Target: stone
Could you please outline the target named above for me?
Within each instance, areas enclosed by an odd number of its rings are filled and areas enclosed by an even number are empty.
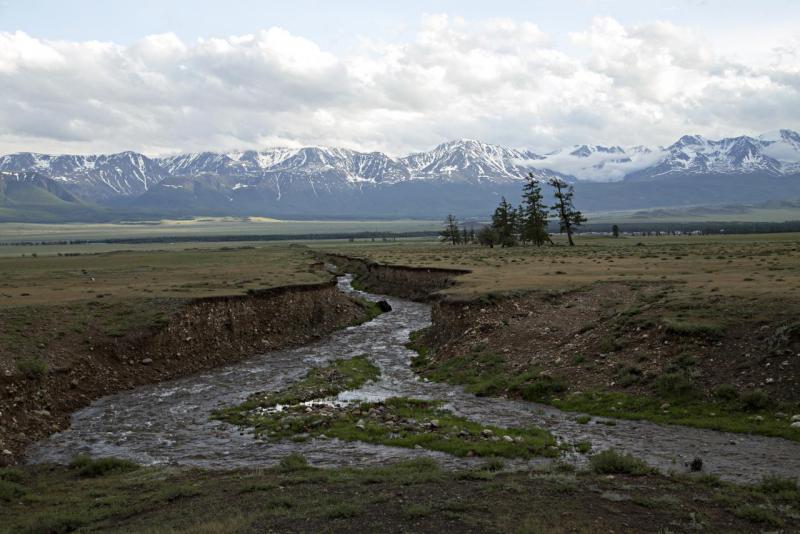
[[[153,363],[153,362],[152,358],[145,358],[141,360],[141,364],[146,365]]]
[[[800,414],[795,414],[797,415],[793,415],[791,420],[792,422],[796,422],[800,421]]]
[[[484,429],[481,431],[481,435],[484,437],[490,437],[494,435],[493,431],[489,429]]]
[[[664,403],[660,406],[660,410],[664,411],[669,409],[670,408],[670,404],[668,403]]]
[[[385,300],[381,300],[376,303],[381,312],[388,312],[392,310],[392,308],[390,304]]]
[[[429,427],[433,429],[436,429],[440,427],[440,422],[436,419],[429,421]]]
[[[365,423],[363,419],[359,419],[356,423],[356,425],[355,426],[360,429],[363,430],[365,429]]]
[[[511,443],[515,442],[514,441],[514,438],[508,435],[504,435],[502,439],[506,442]]]
[[[796,421],[796,422],[791,423],[790,427],[793,428],[800,428],[800,421]]]

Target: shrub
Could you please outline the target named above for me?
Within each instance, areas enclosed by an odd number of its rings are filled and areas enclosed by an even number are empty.
[[[619,371],[618,376],[618,384],[622,387],[628,387],[637,383],[642,379],[643,372],[640,368],[633,366],[627,366]]]
[[[735,386],[728,384],[724,384],[719,386],[714,390],[713,395],[718,399],[723,401],[730,402],[738,399],[739,395],[738,391]]]
[[[126,460],[115,458],[103,458],[93,459],[85,455],[80,455],[73,458],[69,465],[71,469],[76,470],[78,475],[84,477],[97,477],[115,473],[122,473],[136,470],[139,466],[133,462]]]
[[[482,467],[485,470],[493,472],[500,471],[505,467],[505,462],[502,458],[494,457],[490,457]]]
[[[783,521],[768,509],[752,505],[745,505],[736,509],[734,513],[738,517],[757,523],[767,524],[774,527],[779,527],[783,525]]]
[[[306,469],[310,466],[309,465],[307,459],[301,454],[297,453],[292,453],[282,458],[279,463],[279,467],[284,470],[289,471],[294,471]]]
[[[668,333],[680,336],[695,337],[708,337],[712,338],[720,336],[724,331],[724,325],[712,323],[702,323],[695,321],[687,321],[671,318],[667,318],[664,322]]]
[[[15,468],[0,468],[0,480],[17,483],[22,483],[24,476],[23,472],[19,469]]]
[[[620,474],[641,475],[653,472],[645,463],[629,454],[622,454],[612,449],[607,449],[595,455],[590,458],[590,466],[595,473],[602,474]]]
[[[0,479],[0,501],[11,501],[18,498],[23,496],[25,492],[22,486],[14,482]]]
[[[796,479],[772,475],[764,477],[758,487],[761,492],[771,494],[789,493],[798,491],[798,483]]]
[[[520,385],[515,387],[519,392],[522,398],[529,401],[545,400],[556,394],[566,391],[566,387],[564,383],[559,380],[546,376],[542,376],[529,383]]]
[[[763,410],[769,407],[771,403],[767,394],[761,390],[753,390],[742,395],[740,399],[740,404],[743,411],[754,411]]]
[[[28,378],[35,379],[42,377],[46,373],[47,365],[44,361],[37,357],[30,357],[17,360],[16,365],[18,371]]]
[[[683,373],[666,373],[656,378],[654,382],[654,388],[661,396],[671,398],[690,398],[698,396],[698,392],[692,379]]]

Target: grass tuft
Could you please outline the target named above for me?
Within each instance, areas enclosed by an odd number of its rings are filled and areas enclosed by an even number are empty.
[[[590,459],[590,466],[595,473],[602,474],[618,474],[641,475],[649,474],[655,471],[640,460],[629,454],[622,454],[612,449],[608,449],[594,455]]]

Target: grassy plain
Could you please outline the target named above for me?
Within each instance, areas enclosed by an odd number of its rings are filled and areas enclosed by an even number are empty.
[[[218,246],[214,248],[195,248],[192,243],[164,250],[109,252],[105,253],[53,256],[0,257],[0,371],[14,372],[15,367],[27,361],[53,363],[90,345],[123,336],[127,332],[159,323],[187,299],[195,297],[243,294],[249,290],[296,284],[313,283],[327,279],[326,275],[309,267],[315,260],[304,247],[281,244],[260,245],[256,247]]]
[[[471,273],[458,277],[457,284],[444,292],[451,295],[472,296],[494,292],[529,290],[549,290],[562,291],[602,281],[674,283],[684,287],[687,293],[699,295],[717,294],[759,296],[800,296],[800,233],[781,234],[710,236],[612,237],[578,236],[576,247],[566,247],[562,238],[554,239],[559,246],[498,248],[491,249],[477,246],[451,246],[432,241],[409,241],[394,243],[314,243],[311,248],[372,259],[383,263],[414,266],[470,269]]]
[[[766,530],[797,530],[800,495],[795,481],[772,478],[750,488],[722,483],[712,477],[667,477],[650,474],[627,457],[605,453],[593,465],[595,472],[574,473],[563,469],[498,474],[503,462],[490,461],[481,469],[454,472],[442,470],[435,461],[425,458],[369,469],[321,469],[310,467],[302,456],[287,456],[279,466],[260,470],[214,471],[168,468],[139,468],[120,461],[79,459],[70,466],[38,466],[0,470],[0,533],[25,533],[86,531],[166,533],[277,532],[445,532],[552,532],[669,531],[760,532]]]
[[[282,220],[259,217],[197,217],[189,219],[172,219],[149,221],[135,221],[124,223],[74,223],[52,224],[20,223],[0,223],[0,243],[76,240],[123,239],[163,237],[198,237],[264,235],[295,235],[373,232],[402,232],[435,231],[439,229],[439,220],[397,220],[375,221],[344,220],[304,221]]]

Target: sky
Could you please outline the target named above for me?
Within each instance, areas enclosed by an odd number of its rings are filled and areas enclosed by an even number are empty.
[[[464,138],[542,151],[579,143],[614,145],[667,145],[687,132],[715,138],[800,127],[800,2],[793,0],[708,0],[444,1],[360,2],[212,0],[69,1],[0,0],[0,152],[96,153],[134,150],[153,155],[205,150],[226,151],[283,146],[328,145],[400,155],[431,148],[449,139]]]

